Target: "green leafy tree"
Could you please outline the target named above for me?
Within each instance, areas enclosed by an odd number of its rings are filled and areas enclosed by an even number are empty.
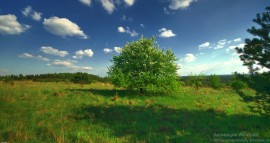
[[[217,89],[221,88],[222,84],[220,80],[219,76],[215,75],[210,75],[208,78],[208,82],[209,86],[215,89]]]
[[[187,86],[188,85],[189,86],[193,86],[197,89],[195,90],[199,90],[199,87],[203,86],[205,79],[205,75],[201,73],[201,74],[198,75],[194,74],[191,73],[187,78],[185,82]]]
[[[248,66],[249,70],[252,76],[258,69],[259,68],[255,68],[256,63],[262,67],[264,67],[270,69],[270,39],[269,35],[270,31],[270,7],[266,7],[266,12],[259,14],[257,14],[255,19],[252,20],[259,25],[256,27],[254,26],[247,30],[249,33],[255,36],[255,38],[245,40],[245,44],[244,48],[241,48],[237,47],[236,49],[239,54],[240,54],[240,58],[244,63],[244,65]]]
[[[138,90],[142,93],[148,90],[161,92],[175,90],[178,86],[179,82],[179,78],[177,74],[178,67],[176,63],[177,59],[173,52],[170,50],[160,50],[158,46],[155,43],[155,38],[153,37],[148,39],[148,38],[141,37],[139,40],[126,44],[122,49],[120,55],[113,57],[112,61],[113,65],[109,68],[108,75],[114,85],[121,87],[127,88],[129,89]]]
[[[73,83],[78,83],[84,85],[82,84],[87,84],[91,83],[91,81],[90,76],[86,73],[78,72],[74,74],[72,79],[71,79]]]

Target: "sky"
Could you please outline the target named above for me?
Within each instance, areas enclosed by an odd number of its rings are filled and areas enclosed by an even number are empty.
[[[269,5],[269,0],[37,0],[0,0],[0,75],[17,74],[35,74],[69,72],[85,72],[101,76],[106,76],[108,67],[112,64],[110,60],[121,52],[121,48],[131,41],[137,40],[142,36],[149,38],[155,35],[157,43],[161,49],[171,49],[178,58],[177,64],[181,67],[178,72],[181,76],[192,74],[215,74],[219,75],[230,74],[236,71],[242,73],[248,73],[247,68],[243,66],[234,48],[245,46],[244,39],[253,37],[246,31],[249,27],[257,25],[252,21],[258,13],[265,12],[265,7]]]

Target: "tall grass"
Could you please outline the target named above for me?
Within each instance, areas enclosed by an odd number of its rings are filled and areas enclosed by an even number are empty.
[[[82,88],[80,84],[62,83],[43,83],[27,81],[28,82],[15,82],[14,85],[2,83],[0,83],[0,113],[1,117],[0,126],[0,141],[5,142],[53,142],[64,143],[100,142],[107,143],[122,142],[215,142],[217,133],[254,133],[259,134],[257,138],[266,139],[270,137],[270,124],[268,116],[262,116],[258,113],[250,111],[249,105],[257,103],[245,103],[239,95],[230,88],[224,88],[217,90],[202,87],[199,91],[194,91],[193,87],[183,87],[176,93],[169,95],[136,95],[123,89],[116,89],[111,84],[97,83],[86,85]],[[239,137],[247,140],[253,137]],[[253,94],[253,90],[248,90],[249,94]],[[228,139],[223,137],[220,139]]]

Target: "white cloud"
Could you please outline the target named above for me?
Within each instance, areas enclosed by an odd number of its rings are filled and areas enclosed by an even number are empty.
[[[43,61],[49,61],[49,59],[42,56],[41,55],[35,56],[31,54],[27,53],[23,53],[23,54],[17,56],[20,58],[26,58],[30,59],[31,58]]]
[[[219,49],[224,48],[227,43],[227,40],[225,39],[218,41],[217,45],[213,48],[215,49]]]
[[[135,0],[124,0],[124,1],[128,6],[132,6],[134,4]]]
[[[164,8],[164,13],[168,15],[172,15],[175,14],[175,11],[168,9],[165,7]]]
[[[9,70],[9,69],[4,68],[0,68],[0,75],[2,75],[2,76],[7,74]]]
[[[80,28],[77,24],[65,18],[59,18],[54,16],[48,19],[45,18],[43,22],[43,24],[46,30],[53,34],[65,37],[66,36],[78,36],[84,39],[85,39],[89,38],[87,36]]]
[[[92,1],[93,0],[78,0],[83,4],[89,6],[91,5]]]
[[[100,0],[101,3],[104,9],[110,14],[112,14],[115,9],[115,6],[113,0]]]
[[[236,45],[232,46],[229,46],[226,50],[227,53],[230,53],[234,55],[237,55],[237,53],[235,49],[236,47],[240,48],[244,48],[245,44],[243,43],[241,44]]]
[[[92,57],[94,53],[93,52],[91,49],[88,49],[84,50],[80,50],[75,52],[75,56],[72,57],[75,59],[82,59],[84,57]]]
[[[126,29],[120,26],[119,28],[118,26],[118,32],[122,33],[126,33],[130,35],[131,37],[135,37],[139,35],[135,30],[130,30],[129,26],[128,28],[127,26]]]
[[[193,54],[189,53],[185,55],[183,59],[179,60],[181,61],[186,62],[192,62],[196,60],[197,59]]]
[[[122,49],[121,47],[114,47],[114,51],[118,53],[121,53]]]
[[[237,38],[232,41],[236,42],[240,42],[241,40],[241,38]]]
[[[197,1],[195,0],[171,0],[170,3],[169,8],[172,10],[184,9],[190,6],[191,3]]]
[[[66,68],[71,70],[80,71],[87,71],[92,70],[92,67],[86,66],[77,66],[74,64],[78,62],[77,61],[71,60],[67,59],[69,60],[55,60],[51,63],[46,65],[51,66]]]
[[[41,51],[44,53],[57,56],[64,57],[69,54],[67,51],[61,51],[52,47],[48,46],[43,46],[40,48],[40,52]]]
[[[31,6],[29,6],[25,7],[22,11],[22,13],[25,17],[29,17],[30,16],[33,20],[38,21],[40,21],[42,17],[41,18],[42,13],[38,12],[33,10]]]
[[[199,47],[199,51],[200,50],[208,48],[211,48],[210,43],[208,42],[206,42],[198,46]]]
[[[17,57],[24,58],[34,58],[34,56],[28,53],[24,53],[20,55]]]
[[[144,24],[140,24],[141,27],[144,28],[145,28],[145,25]]]
[[[14,15],[9,14],[7,15],[0,15],[0,33],[4,35],[18,35],[24,32],[30,28],[30,26],[28,25],[21,24],[17,21],[17,17]]]
[[[160,34],[159,37],[166,38],[168,38],[176,36],[177,35],[172,32],[174,31],[164,28],[163,28],[159,30]]]
[[[106,53],[111,53],[113,50],[109,48],[105,48],[102,50]]]
[[[124,28],[120,26],[119,28],[118,26],[118,32],[123,33],[125,32],[125,29]]]
[[[65,60],[54,60],[51,64],[47,64],[49,65],[63,67],[69,67],[74,66],[75,61]]]
[[[129,27],[126,27],[126,33],[130,35],[131,37],[135,37],[139,35],[138,34],[135,30],[130,30]]]

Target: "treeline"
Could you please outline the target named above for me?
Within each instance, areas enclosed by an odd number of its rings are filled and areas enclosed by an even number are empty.
[[[15,81],[29,80],[39,82],[72,82],[80,76],[82,76],[87,79],[90,81],[88,82],[109,82],[108,78],[86,73],[76,72],[78,73],[53,73],[43,74],[39,74],[21,75],[23,74],[16,75],[12,75],[0,76],[0,81],[6,82]]]

